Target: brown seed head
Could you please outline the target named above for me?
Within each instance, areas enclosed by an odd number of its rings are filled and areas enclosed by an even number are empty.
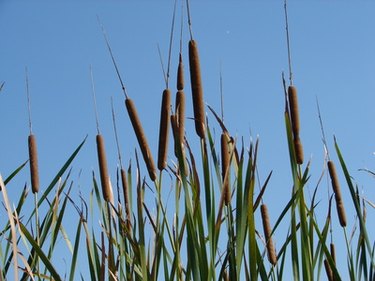
[[[185,134],[185,95],[183,91],[182,90],[178,90],[176,96],[176,101],[175,108],[177,121],[177,125],[180,142],[183,143]]]
[[[289,86],[288,89],[289,106],[290,110],[291,119],[293,134],[295,138],[299,137],[300,125],[299,115],[298,102],[297,91],[296,87],[292,86]]]
[[[324,265],[328,281],[334,281],[334,278],[332,270],[327,259],[324,259]]]
[[[341,190],[339,182],[334,163],[330,160],[327,162],[328,166],[329,174],[330,176],[333,190],[335,194],[335,196],[336,206],[340,223],[341,226],[344,227],[347,225],[346,216],[345,210],[342,198]]]
[[[205,138],[205,112],[203,94],[202,81],[201,77],[200,64],[198,50],[196,42],[193,40],[189,40],[189,55],[190,75],[192,94],[194,115],[196,134],[201,138]]]
[[[149,146],[147,142],[146,136],[137,113],[136,108],[134,103],[130,98],[126,98],[125,103],[128,113],[131,122],[136,136],[147,168],[148,170],[149,175],[152,181],[155,181],[157,177],[155,166]]]
[[[304,155],[302,143],[299,137],[295,138],[294,139],[294,145],[296,156],[296,160],[297,164],[303,164],[304,159]]]
[[[160,118],[159,140],[158,155],[158,168],[160,171],[164,169],[166,167],[167,163],[168,144],[169,138],[168,139],[169,133],[170,110],[171,102],[171,94],[169,89],[166,89],[163,91],[162,100]]]
[[[179,61],[177,75],[177,90],[183,90],[184,88],[184,72],[182,59],[182,55],[180,52],[179,57]]]
[[[222,175],[223,185],[222,192],[226,193],[225,194],[224,197],[224,201],[226,205],[228,205],[230,201],[231,193],[230,195],[229,177],[230,157],[229,141],[229,137],[225,133],[221,133],[221,147],[222,167]]]
[[[29,158],[30,172],[31,178],[31,182],[32,192],[36,194],[39,190],[39,179],[38,162],[37,147],[35,135],[31,134],[28,137]]]
[[[269,261],[272,265],[276,265],[277,261],[277,257],[272,238],[271,233],[272,233],[270,223],[267,206],[263,203],[261,206],[261,212],[263,227],[265,237],[268,256]]]
[[[110,183],[110,181],[108,173],[106,155],[105,151],[104,138],[99,133],[96,137],[97,149],[99,168],[101,181],[102,191],[103,197],[105,201],[109,202],[113,201],[113,195]]]
[[[129,230],[130,230],[131,226],[131,215],[130,206],[129,193],[125,170],[122,167],[120,171],[121,175],[121,178],[123,190],[124,200],[126,216],[126,223]]]

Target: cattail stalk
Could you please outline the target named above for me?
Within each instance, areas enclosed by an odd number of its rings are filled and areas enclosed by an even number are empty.
[[[340,225],[344,228],[347,224],[345,210],[342,198],[341,190],[339,182],[334,163],[330,160],[327,162],[328,166],[329,174],[330,176],[333,190],[335,194],[335,198],[337,211],[339,219]]]
[[[277,257],[272,238],[271,233],[271,229],[267,206],[265,204],[261,204],[261,214],[263,226],[264,233],[266,241],[266,245],[269,262],[273,265],[276,265],[277,261]]]
[[[143,157],[150,177],[152,181],[155,181],[157,177],[154,161],[151,152],[142,126],[134,103],[130,98],[126,98],[125,103],[128,113],[131,122],[136,136],[140,147],[141,151]]]
[[[169,133],[170,109],[171,103],[171,94],[169,89],[166,89],[163,91],[162,100],[160,118],[159,140],[158,155],[158,169],[161,171],[166,168],[167,162],[168,145],[169,137],[168,139]]]
[[[104,139],[102,135],[101,134],[97,134],[96,136],[96,140],[98,157],[100,176],[101,180],[102,191],[103,197],[106,202],[111,202],[113,201],[113,197],[112,188],[110,184],[109,174],[108,173],[106,155],[105,150]]]
[[[197,44],[195,40],[191,39],[189,42],[189,55],[190,75],[193,105],[196,134],[201,138],[205,138],[205,113],[203,96],[203,92],[201,74],[200,64]]]
[[[34,134],[30,134],[28,137],[29,158],[30,171],[31,177],[31,183],[32,191],[34,194],[39,192],[39,177],[38,162],[37,149],[36,138]]]

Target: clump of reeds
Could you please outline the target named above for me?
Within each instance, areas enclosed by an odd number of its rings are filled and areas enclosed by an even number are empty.
[[[336,170],[334,163],[330,160],[329,160],[327,164],[332,186],[335,196],[336,206],[340,224],[344,228],[347,224],[346,215],[344,206],[342,198],[341,190]]]

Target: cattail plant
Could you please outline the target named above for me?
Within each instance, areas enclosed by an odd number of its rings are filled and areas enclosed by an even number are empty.
[[[100,175],[102,190],[103,197],[106,202],[113,202],[113,194],[109,176],[108,172],[106,156],[104,140],[103,136],[100,134],[99,125],[98,115],[96,103],[96,97],[95,92],[94,81],[92,72],[92,68],[90,66],[90,71],[92,88],[92,92],[94,104],[95,115],[97,131],[96,139],[97,151]]]
[[[190,74],[190,78],[192,95],[194,116],[195,125],[196,133],[201,139],[205,139],[205,112],[203,94],[203,90],[201,74],[200,62],[198,49],[197,42],[193,38],[192,33],[190,11],[189,6],[187,7],[188,15],[188,19],[190,35],[190,39],[188,45]],[[189,5],[189,1],[187,1],[187,5]]]
[[[29,126],[28,146],[29,156],[29,164],[30,168],[31,184],[32,191],[34,194],[38,193],[39,189],[39,179],[38,158],[37,147],[36,138],[32,131],[31,111],[31,107],[29,89],[28,77],[27,68],[26,71],[26,87],[28,104]]]
[[[169,133],[170,111],[171,99],[171,95],[170,90],[167,88],[163,91],[162,100],[160,118],[159,140],[158,155],[158,168],[160,171],[166,168],[167,162],[168,145],[169,137],[168,139]]]
[[[142,155],[144,160],[151,180],[155,181],[157,177],[154,161],[147,140],[134,103],[128,96],[125,100],[125,105],[131,122],[141,150]]]
[[[120,167],[120,173],[122,188],[124,199],[125,210],[126,216],[126,224],[129,231],[131,231],[131,209],[129,195],[129,189],[125,170],[123,167],[122,162],[122,158],[120,148],[118,135],[117,130],[115,113],[113,104],[113,100],[111,98],[112,118],[116,143],[118,155],[118,159]]]
[[[120,75],[120,73],[111,48],[103,25],[101,23],[102,32],[109,52],[117,75],[123,91],[125,98],[125,105],[137,139],[141,150],[142,155],[148,171],[151,180],[155,181],[157,177],[154,161],[147,140],[134,103],[129,97],[126,91],[125,86]]]
[[[339,219],[340,224],[343,228],[347,225],[346,216],[345,210],[342,198],[341,190],[336,170],[334,163],[330,159],[327,164],[333,190],[335,194],[335,198],[337,211]]]
[[[266,242],[267,254],[269,262],[273,265],[276,265],[277,261],[277,257],[272,238],[271,233],[272,233],[269,216],[267,207],[265,204],[261,204],[261,214],[263,226],[264,233]]]

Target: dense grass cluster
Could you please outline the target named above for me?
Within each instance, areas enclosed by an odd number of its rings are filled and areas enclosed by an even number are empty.
[[[156,166],[139,115],[135,104],[126,91],[107,39],[107,44],[124,93],[126,110],[139,145],[136,149],[134,164],[123,167],[117,136],[115,115],[112,111],[119,158],[117,178],[111,182],[107,166],[104,138],[98,130],[96,137],[99,176],[92,172],[92,188],[89,198],[79,197],[74,192],[74,182],[70,181],[71,166],[87,139],[82,141],[44,190],[39,185],[36,140],[31,131],[28,138],[29,160],[15,169],[13,173],[0,181],[2,201],[8,216],[1,224],[0,265],[0,280],[234,280],[321,280],[375,280],[374,242],[367,236],[365,203],[351,177],[336,139],[333,149],[339,161],[337,170],[334,162],[327,153],[325,171],[331,180],[330,199],[327,205],[316,203],[317,186],[311,198],[307,197],[305,188],[310,180],[310,162],[306,163],[301,139],[297,87],[282,80],[279,96],[285,99],[284,121],[293,182],[290,197],[275,221],[271,221],[267,205],[263,196],[267,190],[272,171],[263,182],[258,178],[258,139],[246,142],[230,133],[220,115],[212,107],[205,107],[198,46],[190,31],[191,38],[186,44],[188,49],[189,77],[185,77],[184,60],[180,49],[176,78],[175,91],[168,87],[169,69],[166,78],[166,88],[162,90],[157,160]],[[7,186],[28,164],[30,168],[30,182],[35,204],[31,211],[23,212],[29,189],[26,185],[17,202],[11,202],[7,195]],[[200,149],[197,153],[191,147],[185,131],[185,92],[191,90],[195,130]],[[336,206],[337,215],[345,238],[343,245],[337,245],[332,234],[332,205]],[[348,238],[345,205],[354,206],[358,233]],[[62,240],[70,254],[64,258],[68,266],[62,268],[55,260],[60,254],[57,242]],[[337,263],[336,247],[346,248],[345,263]],[[317,208],[328,212],[325,221],[319,221],[316,214]],[[74,207],[76,218],[66,217],[67,209]],[[346,180],[341,191],[338,172],[342,172]],[[350,192],[351,202],[343,202],[342,192]],[[286,232],[276,236],[282,224],[287,225]],[[145,196],[154,200],[154,206],[146,203]],[[142,167],[146,167],[149,176],[141,175]],[[213,132],[217,127],[220,132],[218,140]],[[76,231],[70,233],[66,228],[67,224]],[[190,81],[190,88],[186,88],[185,81]],[[137,157],[141,151],[142,159]]]

